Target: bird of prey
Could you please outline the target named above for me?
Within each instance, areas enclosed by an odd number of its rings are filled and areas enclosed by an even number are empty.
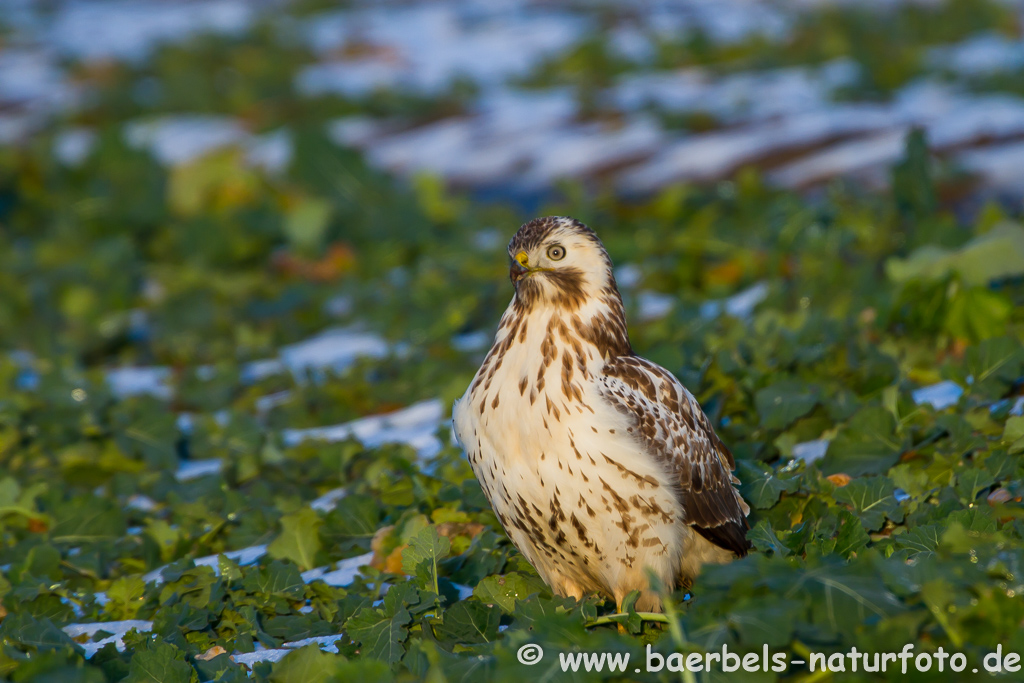
[[[688,587],[705,563],[723,563],[747,553],[748,507],[735,489],[734,460],[692,394],[667,370],[634,354],[628,336],[624,310],[608,254],[596,234],[582,223],[568,217],[544,217],[525,223],[508,244],[514,295],[502,318],[492,348],[453,413],[455,432],[484,491],[507,534],[556,594],[577,598],[597,592],[613,598],[620,609],[624,596],[638,589],[637,611],[660,611],[662,602],[646,576],[651,570],[663,587]]]

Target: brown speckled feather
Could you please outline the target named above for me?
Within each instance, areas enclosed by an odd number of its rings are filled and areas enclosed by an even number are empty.
[[[691,394],[664,368],[637,356],[621,356],[606,363],[602,395],[633,420],[632,432],[649,454],[661,460],[679,485],[678,495],[684,511],[684,521],[712,543],[743,556],[751,547],[746,538],[749,508],[732,485],[736,480],[730,472],[735,466],[732,455],[716,435],[707,417]]]

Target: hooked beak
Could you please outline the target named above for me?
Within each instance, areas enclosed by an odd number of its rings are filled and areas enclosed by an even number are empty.
[[[528,264],[528,255],[521,250],[513,259],[510,266],[510,279],[513,284],[517,284],[518,281],[530,274],[535,269],[531,269]]]

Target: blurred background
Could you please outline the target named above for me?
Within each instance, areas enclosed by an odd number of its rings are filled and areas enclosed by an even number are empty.
[[[679,181],[715,181],[751,165],[778,187],[809,189],[843,176],[878,185],[900,153],[907,129],[924,128],[932,150],[961,184],[990,193],[1020,193],[1024,151],[1022,5],[1012,0],[897,0],[760,2],[749,0],[599,3],[463,2],[117,2],[4,0],[0,78],[0,142],[14,146],[46,132],[55,159],[71,167],[85,163],[99,135],[117,125],[127,146],[149,152],[166,167],[182,165],[224,146],[242,147],[253,167],[281,173],[292,161],[296,126],[324,125],[332,143],[363,152],[370,166],[404,178],[427,172],[449,184],[503,197],[536,198],[561,180],[576,180],[629,195],[644,195]]]
[[[77,260],[74,269],[94,278],[80,283],[64,271],[27,294],[24,276],[0,305],[0,336],[25,351],[86,343],[89,359],[132,362],[162,354],[149,345],[122,344],[150,328],[136,303],[164,293],[169,283],[140,262],[253,264],[264,257],[279,273],[324,283],[350,271],[367,273],[366,254],[356,255],[361,238],[392,238],[408,264],[411,237],[476,222],[471,239],[492,252],[524,217],[606,199],[627,208],[662,196],[669,204],[698,190],[734,197],[738,182],[799,197],[820,208],[831,190],[878,195],[896,187],[902,203],[949,210],[966,221],[985,209],[1019,214],[1024,186],[1024,4],[1015,0],[703,1],[597,3],[500,1],[407,2],[3,0],[0,9],[0,217],[11,263],[7,278],[31,266],[13,246],[37,239]],[[914,187],[915,169],[927,172],[927,187]],[[424,218],[431,228],[395,227]],[[469,206],[498,215],[470,218]],[[903,159],[903,175],[891,171]]]
[[[930,148],[963,190],[1018,194],[1024,174],[1024,45],[1021,41],[1022,4],[1013,0],[711,1],[699,0],[605,3],[499,1],[334,3],[213,0],[206,2],[4,0],[0,72],[0,142],[20,146],[44,133],[56,159],[70,167],[85,164],[101,136],[117,126],[127,147],[150,152],[164,167],[180,166],[219,148],[238,147],[261,172],[282,173],[292,161],[296,127],[322,125],[333,145],[362,151],[371,167],[405,178],[428,172],[448,185],[503,197],[537,198],[564,179],[629,195],[648,194],[680,181],[707,182],[729,178],[742,167],[756,167],[773,187],[807,190],[844,176],[878,186],[901,153],[905,132],[916,126],[926,131]]]
[[[974,556],[923,599],[918,578],[885,593],[871,559],[853,560],[870,543],[905,554],[937,547],[933,526],[913,546],[888,537],[968,511],[1020,500],[1022,480],[1005,448],[975,468],[962,455],[1003,441],[1024,449],[1024,394],[1024,227],[1024,0],[662,0],[611,2],[488,0],[328,2],[321,0],[0,0],[0,560],[3,621],[0,675],[8,675],[38,651],[43,620],[87,645],[62,659],[34,659],[75,681],[89,657],[130,629],[93,623],[134,619],[165,636],[168,661],[189,661],[215,644],[258,661],[290,642],[329,635],[354,657],[349,618],[376,598],[381,580],[402,589],[402,548],[428,526],[453,539],[443,586],[457,606],[493,573],[533,573],[506,541],[446,425],[452,401],[466,390],[511,296],[505,246],[520,224],[539,214],[571,214],[594,227],[612,254],[636,350],[684,379],[740,462],[760,551],[740,568],[781,556],[843,558],[827,574],[847,573],[896,615],[888,627],[861,629],[862,604],[843,604],[827,617],[796,566],[771,565],[794,587],[775,608],[746,605],[749,577],[708,587],[696,625],[721,634],[733,612],[774,629],[743,636],[790,642],[798,601],[807,632],[877,633],[882,650],[910,623],[927,623],[936,644],[957,631],[1004,643],[1020,631],[1019,601],[980,604],[974,597],[1020,593],[1020,572],[997,581]],[[206,589],[202,615],[159,617],[177,588],[160,588],[162,566],[182,561],[196,581],[215,581],[189,562],[228,570],[232,594]],[[286,601],[257,579],[243,591],[220,551],[250,573],[294,570]],[[859,509],[834,489],[866,474],[889,515]],[[104,651],[102,680],[119,681],[135,655],[130,637],[126,652]],[[396,658],[435,647],[417,635],[389,649]],[[990,546],[1020,548],[1020,516]],[[369,563],[378,584],[357,579],[356,568]]]

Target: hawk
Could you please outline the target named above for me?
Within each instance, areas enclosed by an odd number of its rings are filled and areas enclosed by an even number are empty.
[[[735,489],[734,460],[692,394],[669,371],[633,353],[610,258],[596,234],[582,223],[568,217],[545,217],[525,223],[508,244],[514,295],[501,319],[494,343],[463,397],[453,407],[454,428],[475,473],[507,534],[556,594],[577,598],[596,592],[612,597],[620,608],[626,594],[639,589],[638,611],[660,611],[661,602],[645,574],[650,569],[664,587],[689,586],[704,563],[723,563],[747,553],[748,507]]]

